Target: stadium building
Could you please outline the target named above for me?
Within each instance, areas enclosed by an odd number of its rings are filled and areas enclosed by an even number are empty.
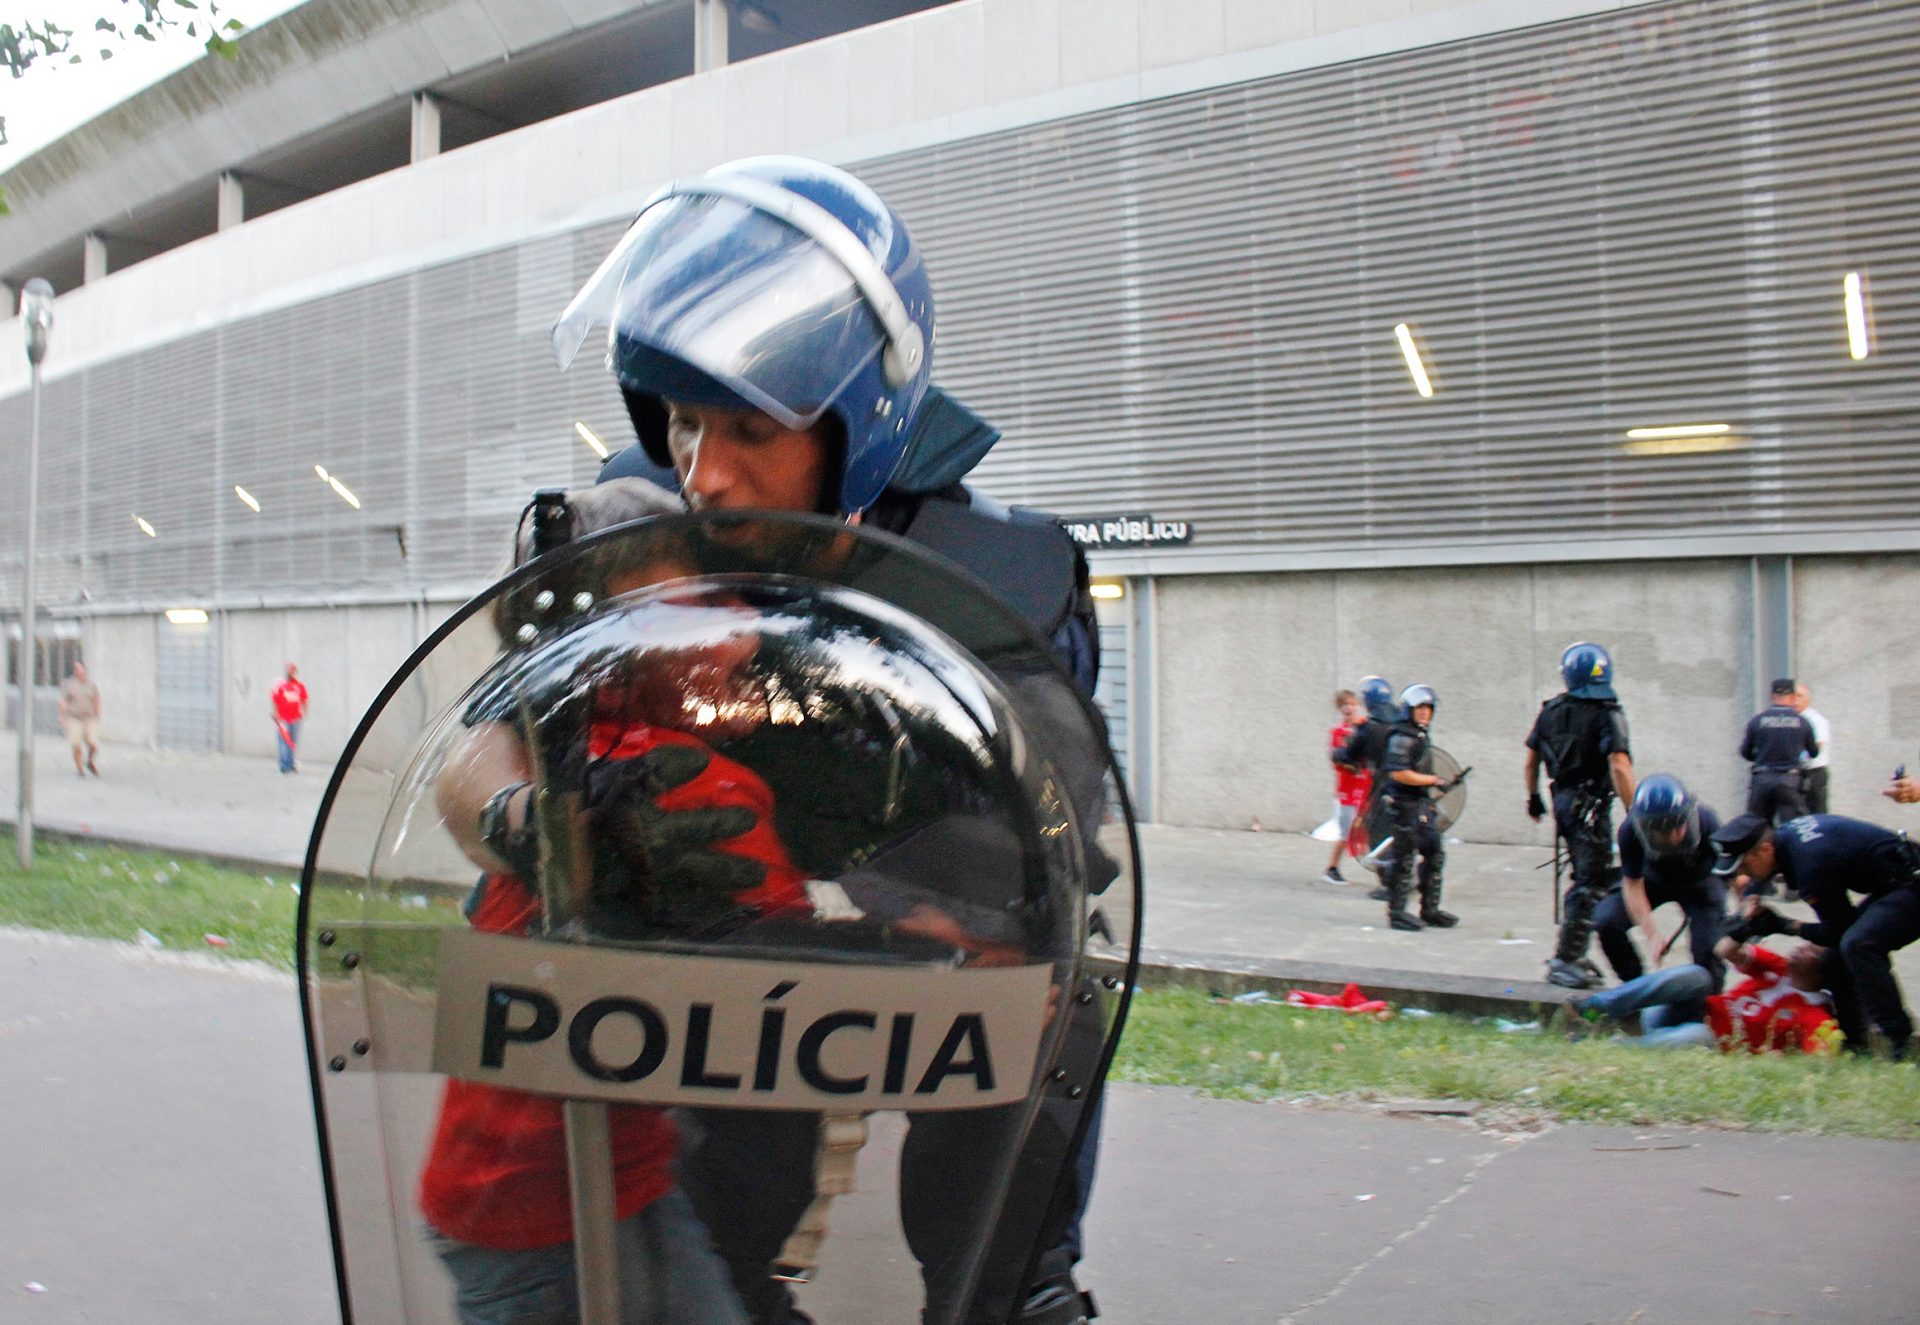
[[[1875,814],[1877,786],[1919,747],[1920,422],[1919,4],[1885,0],[1472,0],[550,0],[312,0],[242,38],[239,59],[197,61],[0,176],[15,214],[0,222],[0,279],[51,278],[60,294],[45,379],[38,550],[43,702],[80,649],[108,698],[108,739],[267,755],[267,690],[290,659],[314,687],[308,753],[337,752],[383,681],[431,627],[502,565],[512,523],[535,486],[584,483],[630,431],[605,373],[555,370],[547,329],[652,189],[743,154],[802,152],[854,168],[902,209],[927,253],[940,313],[935,375],[1008,434],[976,476],[995,497],[1060,512],[1090,549],[1106,625],[1102,697],[1146,818],[1174,824],[1306,828],[1324,815],[1330,693],[1371,671],[1438,689],[1437,741],[1479,771],[1466,837],[1527,841],[1520,741],[1569,641],[1589,637],[1613,649],[1641,771],[1675,771],[1728,810],[1742,798],[1738,732],[1775,673],[1806,678],[1836,729],[1835,810]],[[0,352],[0,589],[17,669],[29,400],[25,355]]]

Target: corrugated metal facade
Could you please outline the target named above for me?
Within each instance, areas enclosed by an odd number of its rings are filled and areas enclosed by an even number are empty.
[[[1145,510],[1195,523],[1197,552],[1238,551],[1279,569],[1308,554],[1354,550],[1418,563],[1431,547],[1600,540],[1632,558],[1658,536],[1827,532],[1844,548],[1913,527],[1920,482],[1920,195],[1911,178],[1920,153],[1920,3],[1658,5],[1161,100],[873,161],[861,169],[910,219],[928,253],[941,308],[940,376],[1009,432],[979,476],[999,496],[1075,514]],[[619,230],[607,225],[447,264],[225,326],[56,381],[48,387],[40,547],[43,602],[119,603],[413,592],[483,578],[499,560],[512,518],[534,486],[590,477],[595,462],[570,429],[579,418],[613,441],[628,430],[605,373],[553,371],[546,327]],[[1722,421],[1739,449],[1685,456],[1629,456],[1627,428]],[[1864,272],[1874,317],[1874,353],[1850,359],[1841,289],[1847,271]],[[1436,385],[1431,400],[1416,394],[1392,329],[1409,324]],[[19,529],[24,448],[8,446],[0,520]],[[18,598],[18,546],[0,543],[0,603]],[[27,399],[0,401],[0,436],[25,437]],[[320,464],[363,501],[354,511],[314,473]],[[232,493],[238,483],[262,503],[257,516]]]

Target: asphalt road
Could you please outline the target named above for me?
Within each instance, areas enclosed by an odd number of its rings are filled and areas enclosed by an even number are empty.
[[[1177,1090],[1122,1087],[1114,1091],[1084,1274],[1110,1321],[1408,1325],[1467,1320],[1483,1325],[1913,1322],[1920,1297],[1920,1145],[1859,1140],[1418,1120],[1370,1113],[1208,1100]],[[292,980],[254,967],[14,930],[0,933],[0,1115],[7,1121],[0,1171],[0,1321],[312,1325],[337,1321]]]

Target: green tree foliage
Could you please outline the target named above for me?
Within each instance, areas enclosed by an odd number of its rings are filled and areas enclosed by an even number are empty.
[[[201,41],[209,54],[231,59],[237,51],[237,37],[246,26],[236,18],[223,18],[216,0],[120,0],[124,12],[120,18],[98,17],[89,31],[78,32],[49,17],[0,22],[0,61],[16,80],[38,63],[81,64],[90,58],[102,61],[113,59],[113,43],[137,40],[151,42],[181,38]],[[0,143],[7,142],[5,117],[0,117]],[[0,215],[9,211],[0,192]]]

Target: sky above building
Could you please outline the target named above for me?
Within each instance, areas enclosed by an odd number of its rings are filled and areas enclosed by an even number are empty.
[[[126,30],[141,19],[140,6],[132,0],[63,0],[57,5],[31,5],[22,14],[7,16],[17,25],[28,16],[37,21],[43,12],[52,12],[57,23],[72,30],[71,50],[81,55],[82,63],[70,64],[66,56],[37,61],[22,78],[0,78],[0,115],[4,116],[8,142],[0,146],[0,173],[121,101],[206,55],[202,36],[187,37],[183,28],[167,30],[157,41],[117,38],[95,31],[95,23],[103,15]],[[218,0],[220,23],[233,17],[253,29],[296,7],[305,0]],[[196,11],[176,10],[168,0],[168,12],[184,20],[204,22],[205,4]],[[112,52],[109,60],[99,57],[102,49]]]

